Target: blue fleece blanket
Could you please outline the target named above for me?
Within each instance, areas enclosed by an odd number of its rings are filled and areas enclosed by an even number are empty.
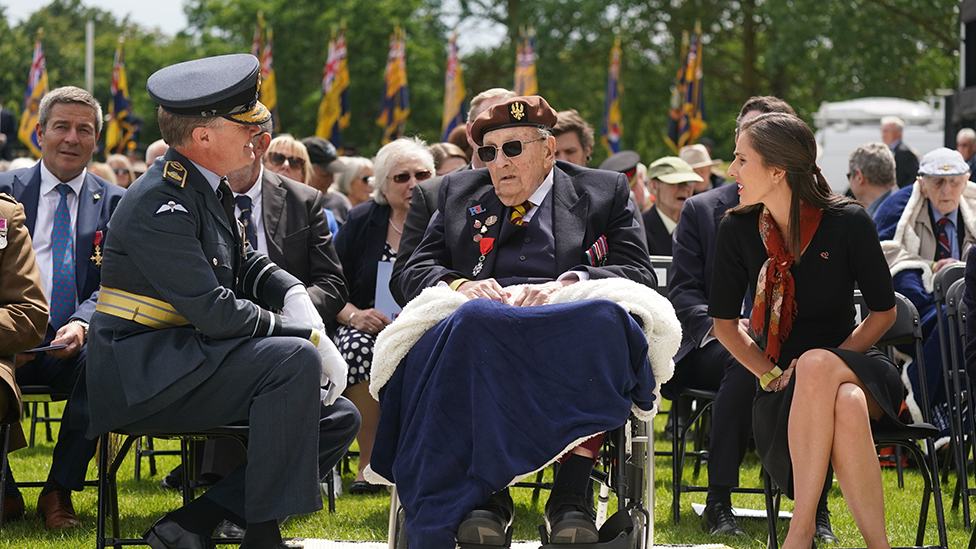
[[[647,341],[639,326],[625,310],[611,301],[599,300],[530,307],[515,307],[484,299],[470,300],[430,330],[416,343],[380,393],[381,414],[370,466],[377,473],[394,482],[406,513],[406,530],[410,547],[421,549],[454,549],[456,528],[467,513],[518,478],[544,467],[580,440],[625,424],[634,403],[643,409],[652,409],[655,382],[647,356]]]

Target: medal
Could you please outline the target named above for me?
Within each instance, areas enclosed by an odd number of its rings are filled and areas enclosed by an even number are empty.
[[[0,217],[0,249],[5,249],[7,246],[7,220]]]
[[[494,215],[491,215],[486,219],[485,224],[486,227],[489,227],[493,225],[498,221],[498,217]]]
[[[100,250],[100,245],[102,241],[103,237],[103,231],[96,231],[93,242],[94,244],[94,252],[90,259],[95,265],[100,267],[103,257]]]
[[[479,220],[475,220],[474,225],[473,223],[474,228],[478,229],[482,227],[482,222]]]
[[[472,271],[472,276],[477,277],[482,270],[486,259],[486,255],[492,250],[493,246],[494,238],[481,238],[479,242],[478,241],[481,254],[476,265],[474,267]]]
[[[480,242],[482,239],[483,238],[481,234],[475,234],[473,238],[473,241],[476,243]]]

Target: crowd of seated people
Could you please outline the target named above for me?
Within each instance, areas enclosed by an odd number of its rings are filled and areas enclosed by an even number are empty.
[[[680,322],[681,338],[674,341],[674,375],[662,388],[666,399],[687,388],[715,391],[703,528],[711,536],[743,536],[731,503],[741,464],[753,438],[764,467],[796,505],[786,547],[808,547],[814,538],[834,543],[826,496],[835,473],[867,544],[884,548],[887,542],[879,466],[869,432],[872,424],[907,420],[900,407],[919,422],[918,376],[927,375],[932,422],[947,435],[950,429],[931,280],[948,265],[968,263],[966,304],[976,307],[976,260],[968,256],[976,237],[975,132],[959,131],[957,151],[943,147],[918,156],[900,140],[899,120],[884,119],[882,142],[861,144],[848,157],[850,200],[833,193],[817,165],[814,135],[785,102],[775,97],[750,97],[736,120],[734,158],[724,179],[709,149],[700,143],[643,163],[636,151],[621,151],[591,170],[594,130],[571,105],[558,112],[541,96],[519,97],[507,89],[490,89],[473,98],[466,126],[444,144],[403,137],[380,148],[372,158],[340,155],[323,137],[272,136],[271,121],[245,122],[253,158],[221,173],[185,154],[186,143],[147,157],[146,177],[140,177],[129,158],[115,154],[102,165],[92,162],[102,123],[101,106],[83,89],[54,89],[41,105],[41,162],[0,175],[0,279],[5,337],[0,364],[0,422],[16,423],[21,405],[18,384],[50,384],[69,395],[50,471],[35,508],[49,530],[79,527],[71,495],[82,488],[95,447],[86,379],[89,331],[102,325],[102,267],[114,212],[127,192],[140,197],[153,177],[167,178],[173,162],[230,187],[229,214],[240,224],[240,246],[290,275],[281,281],[308,289],[299,318],[312,318],[336,350],[323,389],[342,410],[343,427],[332,444],[345,452],[358,428],[359,467],[347,491],[355,495],[383,492],[383,482],[397,482],[406,511],[406,534],[415,546],[504,545],[515,511],[506,486],[524,470],[561,461],[545,512],[547,534],[554,543],[595,543],[598,539],[588,478],[605,432],[628,417],[632,404],[645,411],[658,408],[652,390],[658,368],[640,323],[586,294],[607,280],[657,288],[649,255],[672,257],[667,312]],[[924,372],[909,360],[905,376],[872,346],[893,320],[893,291],[908,296],[922,315]],[[402,309],[408,326],[411,307],[456,294],[462,302],[398,351],[397,367],[379,371],[380,344]],[[224,511],[204,515],[220,521],[188,521],[186,509],[163,518],[146,536],[163,545],[173,524],[202,539],[219,534],[269,535],[267,522]],[[250,454],[208,444],[200,478],[217,483],[247,463]],[[486,429],[459,437],[471,447],[449,447],[454,461],[429,461],[446,444],[433,423],[451,420]],[[513,387],[537,387],[558,414],[537,418],[515,391],[493,407],[487,404]],[[25,517],[24,499],[8,466],[3,521]],[[627,363],[636,380],[624,390],[613,376],[578,387],[610,364]],[[600,360],[565,357],[564,384],[550,370],[521,368],[567,352]],[[855,285],[863,292],[871,313],[856,328],[848,320]],[[291,320],[295,301],[255,304]],[[976,364],[976,321],[971,321],[966,364]],[[176,199],[153,215],[192,213]],[[531,447],[519,442],[542,423],[546,432]],[[487,359],[502,373],[486,376],[479,367]],[[81,155],[59,154],[64,142],[77,146]],[[683,422],[688,410],[675,409],[667,421]],[[23,353],[43,343],[60,347],[41,353]],[[15,430],[10,450],[23,446],[23,435]],[[487,437],[500,441],[498,450],[479,446]],[[129,234],[112,235],[116,254]],[[800,410],[817,421],[793,421]],[[599,328],[600,341],[582,336]]]

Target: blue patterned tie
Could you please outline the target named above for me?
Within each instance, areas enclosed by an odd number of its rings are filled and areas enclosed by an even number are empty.
[[[55,214],[51,238],[53,255],[52,260],[52,285],[50,311],[50,322],[55,331],[63,326],[75,310],[76,294],[74,249],[70,215],[67,200],[68,193],[72,192],[72,188],[66,184],[60,184],[55,188],[61,195]]]
[[[244,228],[245,238],[251,245],[254,250],[258,250],[258,243],[254,226],[252,222],[252,199],[246,195],[235,196],[235,201],[241,212],[239,219]]]

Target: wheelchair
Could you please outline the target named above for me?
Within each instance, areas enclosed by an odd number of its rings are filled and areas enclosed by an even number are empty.
[[[650,421],[643,421],[631,416],[625,425],[606,433],[597,463],[590,476],[597,484],[596,524],[600,532],[600,542],[593,544],[550,544],[544,524],[539,527],[542,549],[650,549],[653,545],[654,476],[653,471],[653,427]],[[388,543],[389,549],[408,549],[404,526],[404,511],[400,504],[394,487],[391,497]],[[473,545],[463,544],[460,549],[497,549],[498,546]],[[611,493],[616,496],[616,512],[608,517]],[[540,488],[537,483],[515,483],[514,487]],[[511,541],[511,528],[508,537],[509,545]]]

